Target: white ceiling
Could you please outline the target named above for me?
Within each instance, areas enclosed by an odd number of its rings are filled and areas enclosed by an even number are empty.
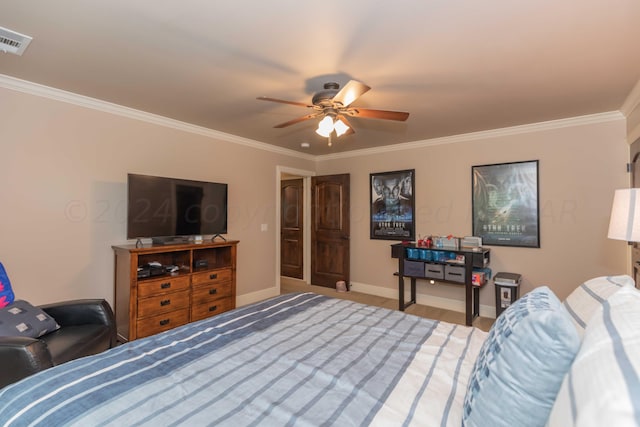
[[[327,154],[619,110],[640,78],[640,0],[407,0],[327,0],[316,2],[293,0],[249,1],[179,0],[1,0],[0,26],[34,37],[23,57],[0,53],[0,74],[103,100],[223,132],[311,154]],[[258,95],[307,103],[328,80],[344,84],[352,78],[373,87],[351,105],[412,113],[406,123],[360,118],[349,119],[357,133],[339,138],[330,148],[325,140],[314,133],[318,121],[310,120],[279,130],[272,126],[309,113],[302,107],[255,100]],[[300,143],[309,142],[310,148],[302,149]]]

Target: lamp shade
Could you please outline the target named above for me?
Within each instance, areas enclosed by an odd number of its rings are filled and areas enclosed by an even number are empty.
[[[609,226],[608,237],[612,239],[623,240],[630,242],[640,242],[640,188],[631,188],[629,189],[620,189],[615,191]]]

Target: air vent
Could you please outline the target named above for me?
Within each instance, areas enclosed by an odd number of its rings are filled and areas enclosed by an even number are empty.
[[[10,53],[15,54],[21,56],[31,41],[32,37],[24,35],[8,29],[0,27],[0,51],[6,53]]]

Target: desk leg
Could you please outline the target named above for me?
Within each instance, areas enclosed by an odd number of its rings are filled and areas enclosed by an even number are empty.
[[[472,262],[472,258],[470,254],[465,256],[465,322],[467,326],[471,326],[474,318],[473,308],[474,302],[474,295],[472,281],[472,271],[473,267]]]
[[[400,311],[404,311],[405,307],[404,298],[404,280],[403,276],[399,276],[398,280],[398,284],[399,304],[399,309]]]
[[[416,303],[416,283],[417,279],[415,277],[411,277],[411,303],[414,304]]]
[[[405,285],[403,276],[399,276],[398,283],[399,308],[400,311],[404,311],[409,306],[416,303],[416,277],[410,277],[410,301],[405,302],[405,298],[404,285]]]
[[[470,283],[465,283],[465,317],[466,322],[465,322],[467,326],[472,326],[473,318],[472,306],[473,304],[473,295]]]
[[[474,286],[473,289],[473,295],[474,293],[473,300],[473,304],[474,308],[473,313],[473,317],[479,317],[479,292],[480,288],[478,286]]]

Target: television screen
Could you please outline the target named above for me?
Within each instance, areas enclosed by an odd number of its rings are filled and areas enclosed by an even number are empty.
[[[133,174],[128,174],[127,185],[128,190],[127,225],[127,239],[223,234],[227,233],[227,184],[179,179]]]

